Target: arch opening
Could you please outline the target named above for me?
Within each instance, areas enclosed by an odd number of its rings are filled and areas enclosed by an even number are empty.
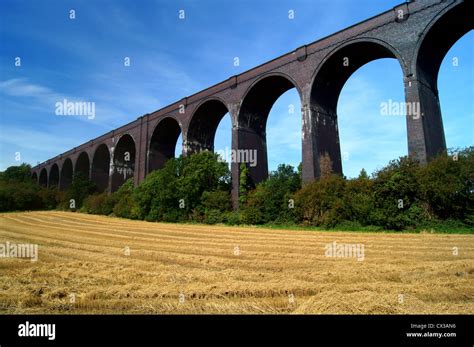
[[[408,88],[407,97],[410,101],[418,104],[422,115],[420,119],[409,122],[409,133],[415,133],[415,136],[409,137],[409,148],[410,154],[415,156],[421,163],[425,163],[446,150],[446,141],[438,91],[438,77],[441,64],[449,49],[464,35],[474,28],[472,17],[473,1],[464,1],[451,4],[431,22],[421,37],[412,68],[414,74],[413,85]]]
[[[416,69],[417,77],[425,83],[430,86],[437,92],[437,86],[438,74],[443,60],[448,52],[458,40],[474,28],[474,21],[472,21],[472,16],[474,5],[472,1],[464,1],[442,15],[427,31],[418,50],[416,62]]]
[[[59,168],[57,164],[55,164],[57,163],[53,164],[51,168],[50,167],[49,182],[48,187],[55,187],[57,188],[59,184]]]
[[[121,136],[117,144],[113,153],[112,179],[111,182],[111,191],[114,192],[127,180],[131,177],[134,177],[135,163],[136,148],[135,143],[133,139],[129,134],[124,134],[126,135]]]
[[[337,104],[337,117],[340,140],[342,167],[344,175],[350,178],[358,177],[363,168],[369,174],[386,165],[392,160],[407,154],[408,150],[404,86],[402,77],[403,73],[398,62],[393,59],[378,59],[367,64],[358,69],[347,81],[343,87]],[[379,77],[383,75],[383,80]]]
[[[266,133],[267,121],[271,110],[275,103],[283,94],[291,89],[296,88],[295,84],[288,78],[280,75],[274,75],[265,77],[252,86],[243,99],[238,117],[238,130],[237,150],[240,152],[236,154],[239,167],[241,162],[245,162],[249,170],[250,184],[254,186],[268,177],[268,162]]]
[[[90,163],[88,154],[85,152],[81,152],[76,161],[75,169],[74,172],[74,176],[79,176],[79,175],[86,179],[90,179]]]
[[[97,187],[98,192],[103,192],[107,190],[109,182],[110,162],[110,153],[108,148],[106,144],[100,144],[97,148],[93,156],[91,172],[91,181],[94,182]]]
[[[438,75],[439,97],[447,148],[453,151],[470,146],[474,145],[474,134],[472,130],[474,123],[474,104],[472,100],[474,93],[473,73],[474,69],[473,49],[474,45],[474,31],[469,31],[456,42],[447,53],[441,65]],[[453,86],[463,86],[463,88],[453,88]]]
[[[46,168],[43,168],[40,173],[39,180],[39,185],[43,187],[47,187],[48,181],[48,176]]]
[[[472,123],[473,106],[472,101],[472,52],[474,22],[472,16],[474,5],[473,1],[464,1],[464,2],[456,4],[440,15],[426,31],[418,50],[415,69],[417,79],[422,82],[419,90],[421,104],[425,106],[423,112],[431,117],[430,127],[425,130],[427,142],[433,149],[428,153],[430,158],[447,148],[454,148],[472,145],[472,133],[466,132],[465,124]],[[457,86],[464,86],[458,89]]]
[[[219,125],[221,121],[229,112],[226,105],[219,100],[212,99],[205,102],[197,108],[192,117],[188,128],[187,139],[187,153],[193,153],[205,150],[214,151],[215,136]]]
[[[67,190],[72,182],[73,174],[73,164],[71,158],[66,158],[62,165],[60,176],[60,187],[59,187],[61,191]]]
[[[176,146],[181,133],[181,128],[178,122],[174,118],[168,117],[160,121],[156,126],[151,137],[149,146],[148,157],[148,173],[163,168],[165,164],[169,159],[174,157],[177,150]]]
[[[33,172],[31,177],[33,181],[37,184],[38,184],[38,176],[36,172]]]
[[[375,60],[387,58],[398,59],[394,52],[382,44],[370,41],[363,41],[348,44],[330,54],[315,75],[310,94],[310,107],[313,132],[312,136],[313,146],[316,150],[316,155],[314,172],[317,178],[329,171],[338,174],[342,174],[342,168],[338,121],[338,104],[341,93],[346,83],[353,74],[363,66]],[[403,67],[400,79],[403,86]]]

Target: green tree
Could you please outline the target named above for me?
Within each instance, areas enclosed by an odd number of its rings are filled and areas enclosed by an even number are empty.
[[[71,200],[74,206],[73,210],[80,209],[85,198],[96,191],[96,187],[83,173],[79,172],[73,175],[73,179],[64,196],[64,199],[61,203],[61,207],[65,209],[71,209]]]
[[[11,166],[7,168],[4,172],[0,172],[0,181],[9,182],[7,181],[26,182],[30,182],[32,181],[31,174],[31,166],[27,164],[24,163],[18,166]]]

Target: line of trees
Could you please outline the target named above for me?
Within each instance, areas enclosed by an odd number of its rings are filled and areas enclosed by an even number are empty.
[[[301,186],[301,167],[296,169],[288,165],[281,165],[256,187],[251,186],[246,165],[241,166],[239,210],[233,212],[231,202],[231,176],[227,163],[220,161],[217,154],[205,151],[186,157],[170,159],[163,168],[148,175],[143,183],[135,188],[132,180],[126,181],[115,194],[96,193],[94,185],[83,176],[75,176],[69,189],[65,192],[39,187],[30,179],[30,166],[24,165],[11,167],[0,174],[0,211],[47,209],[79,210],[88,213],[108,215],[151,221],[215,223],[259,225],[264,224],[297,225],[355,230],[363,229],[376,230],[383,229],[398,230],[436,227],[442,225],[452,229],[461,228],[469,230],[474,226],[474,146],[452,153],[440,155],[424,166],[407,157],[401,157],[369,176],[363,169],[357,178],[347,179],[331,173],[329,158],[321,158],[322,179]]]

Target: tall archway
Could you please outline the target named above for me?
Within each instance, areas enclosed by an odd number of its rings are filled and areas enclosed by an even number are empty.
[[[288,77],[281,75],[271,75],[263,78],[256,82],[247,92],[242,102],[238,117],[237,142],[233,144],[233,148],[241,152],[237,155],[245,162],[248,167],[251,184],[255,185],[268,177],[268,160],[267,151],[266,128],[268,116],[274,104],[280,96],[289,90],[296,87],[295,83]]]
[[[474,105],[473,101],[474,89],[474,48],[474,31],[470,31],[457,41],[448,52],[441,65],[438,76],[438,83],[439,97],[447,148],[451,150],[468,147],[474,145],[474,134],[473,130],[474,122]],[[463,88],[453,88],[453,86],[463,86]]]
[[[39,180],[39,185],[43,187],[47,187],[48,183],[48,176],[46,168],[43,168],[40,173]]]
[[[108,148],[106,144],[100,144],[97,148],[93,156],[91,172],[91,181],[95,183],[99,192],[104,192],[108,188],[110,165],[110,153]]]
[[[113,192],[117,190],[125,181],[131,177],[134,177],[136,146],[133,138],[128,134],[124,134],[126,135],[121,136],[117,144],[113,153],[112,181],[111,191]]]
[[[33,181],[37,184],[38,184],[38,176],[36,172],[33,172],[32,176],[31,177]]]
[[[430,24],[421,37],[416,57],[414,70],[417,78],[421,83],[417,83],[414,87],[416,92],[419,96],[419,101],[424,114],[423,123],[418,125],[423,131],[422,143],[419,145],[425,145],[428,149],[428,159],[434,156],[446,148],[446,140],[444,132],[444,120],[441,114],[442,100],[440,101],[438,86],[438,82],[441,65],[449,50],[464,36],[474,28],[474,23],[472,16],[474,5],[472,1],[463,1],[465,2],[455,4],[448,7]],[[472,71],[466,75],[471,77],[470,84],[472,87]],[[449,87],[458,91],[458,88]],[[469,110],[460,110],[464,113]],[[459,122],[459,118],[456,117],[456,122]],[[472,45],[470,52],[472,57]],[[472,100],[472,93],[470,97]]]
[[[148,155],[148,173],[161,168],[165,165],[166,161],[175,156],[176,145],[181,132],[181,128],[178,122],[173,117],[166,117],[157,124],[154,130],[150,141]]]
[[[343,175],[350,178],[358,177],[363,168],[370,174],[386,165],[392,160],[402,156],[406,156],[408,152],[407,140],[407,125],[403,73],[398,62],[394,59],[380,59],[367,63],[352,74],[342,88],[337,107],[338,127],[340,142]]]
[[[86,179],[90,179],[90,162],[88,154],[85,152],[81,152],[76,161],[74,172],[74,176],[80,175],[84,178]]]
[[[56,163],[51,166],[49,176],[49,182],[48,187],[56,187],[57,189],[59,182],[59,168],[57,164]]]
[[[197,108],[192,116],[187,133],[187,145],[189,154],[205,150],[214,151],[214,142],[217,129],[224,116],[229,112],[226,105],[221,101],[216,99],[212,99],[204,102]]]
[[[73,164],[71,159],[70,158],[66,158],[63,163],[61,168],[60,179],[60,190],[64,191],[64,190],[68,189],[71,183],[72,183],[73,175]]]
[[[313,130],[307,140],[306,146],[315,151],[313,155],[314,162],[311,168],[305,167],[303,173],[309,180],[313,177],[319,177],[327,171],[331,171],[338,174],[342,174],[341,152],[340,147],[337,108],[340,95],[345,84],[352,74],[367,63],[381,58],[392,58],[400,60],[392,49],[388,45],[375,41],[356,41],[344,45],[333,51],[322,63],[317,71],[311,88],[310,101],[311,123],[309,127]],[[403,73],[399,77],[403,84]]]

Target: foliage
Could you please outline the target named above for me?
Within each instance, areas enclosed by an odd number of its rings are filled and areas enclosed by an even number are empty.
[[[101,193],[96,193],[89,196],[83,201],[82,211],[92,214],[109,215],[113,213],[114,206],[117,202],[117,194],[109,194],[106,192]]]
[[[206,211],[212,209],[223,211],[230,209],[230,174],[227,164],[220,161],[218,155],[208,151],[204,151],[185,158],[172,159],[168,160],[163,169],[153,172],[147,176],[145,180],[135,191],[134,196],[137,206],[139,217],[152,221],[179,221],[186,220],[192,215],[201,221]]]
[[[293,194],[300,188],[301,176],[300,172],[295,171],[293,167],[289,165],[279,165],[276,171],[270,173],[269,178],[261,183],[252,191],[248,193],[245,205],[241,208],[242,212],[242,221],[246,224],[260,224],[275,221],[283,222],[292,220],[294,217],[294,209]]]
[[[63,209],[70,210],[74,211],[81,208],[84,199],[88,196],[96,191],[96,187],[83,173],[79,172],[73,176],[71,184],[65,192],[63,200],[60,202],[59,207]]]
[[[288,165],[280,165],[268,178],[253,188],[250,183],[249,169],[244,164],[240,166],[239,211],[232,211],[230,173],[227,164],[220,161],[216,154],[206,151],[183,157],[168,160],[164,167],[149,174],[138,187],[134,187],[133,178],[128,180],[113,194],[95,192],[95,187],[87,178],[77,174],[66,192],[60,192],[55,188],[40,187],[30,179],[30,167],[25,164],[9,168],[0,173],[0,211],[64,208],[69,209],[70,200],[74,199],[76,207],[87,213],[104,214],[114,214],[120,217],[170,222],[195,221],[209,224],[224,223],[230,225],[246,224],[253,225],[307,225],[313,228],[338,228],[342,230],[439,230],[446,233],[452,230],[471,231],[474,224],[474,146],[453,152],[441,154],[424,166],[407,157],[401,157],[369,176],[363,168],[358,178],[348,179],[332,174],[332,162],[326,154],[322,158],[322,168],[325,174],[318,180],[301,186],[301,164],[297,170]]]
[[[120,187],[114,194],[113,200],[116,201],[115,205],[113,208],[113,212],[116,216],[124,218],[128,218],[137,219],[138,215],[137,207],[133,198],[134,186],[134,178],[130,178],[124,183]]]

